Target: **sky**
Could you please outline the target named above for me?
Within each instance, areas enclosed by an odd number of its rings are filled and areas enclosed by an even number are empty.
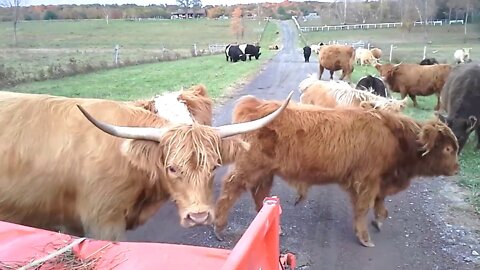
[[[125,4],[148,5],[151,4],[174,4],[177,2],[174,0],[117,0],[25,0],[27,5],[48,5],[71,4],[75,4],[79,5],[84,4],[116,4],[120,5]],[[283,0],[265,0],[261,1],[255,0],[202,0],[202,5],[214,5],[227,4],[227,5],[252,3],[265,2],[276,3],[283,2]],[[334,0],[319,0],[325,2],[334,2]],[[293,0],[296,2],[304,2],[299,0]]]

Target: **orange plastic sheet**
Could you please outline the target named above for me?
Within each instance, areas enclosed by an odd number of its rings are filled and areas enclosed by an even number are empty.
[[[263,207],[235,247],[231,250],[182,245],[155,243],[125,242],[112,242],[87,239],[72,248],[75,255],[82,259],[97,259],[95,269],[117,269],[122,270],[139,269],[199,269],[246,270],[259,269],[270,270],[285,269],[280,264],[281,260],[279,249],[279,221],[281,210],[278,198],[273,197],[265,199]],[[0,221],[0,262],[5,265],[23,265],[43,257],[67,245],[78,238],[68,235]],[[290,263],[295,260],[293,254],[288,254]]]

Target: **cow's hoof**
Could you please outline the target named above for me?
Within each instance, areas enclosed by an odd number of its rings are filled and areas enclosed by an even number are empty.
[[[375,247],[375,244],[370,240],[368,241],[360,240],[360,242],[363,246],[368,247]]]
[[[294,203],[294,206],[296,206],[303,201],[305,197],[303,195],[299,195],[296,199]]]
[[[375,246],[368,233],[369,232],[365,232],[363,233],[357,233],[357,238],[362,245],[366,247],[373,247]]]
[[[224,237],[221,231],[222,230],[218,230],[217,227],[214,226],[214,233],[217,240],[221,242],[224,241]]]
[[[383,222],[378,221],[376,220],[372,220],[372,225],[380,232],[381,230],[382,225],[383,227]]]

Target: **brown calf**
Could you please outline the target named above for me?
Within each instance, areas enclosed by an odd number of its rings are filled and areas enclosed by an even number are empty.
[[[412,178],[418,176],[455,175],[459,168],[457,156],[458,144],[451,130],[438,120],[420,123],[406,116],[378,110],[368,111],[361,108],[343,108],[331,109],[308,105],[290,104],[282,115],[263,128],[241,135],[242,139],[250,144],[249,150],[240,152],[223,181],[222,190],[215,209],[216,216],[214,222],[217,238],[222,239],[221,233],[227,223],[229,210],[244,191],[250,190],[256,204],[257,212],[261,207],[263,198],[269,195],[275,174],[280,176],[300,193],[299,202],[305,197],[309,187],[313,185],[336,183],[349,193],[352,202],[354,214],[354,227],[358,240],[365,246],[374,246],[367,229],[367,212],[374,205],[376,219],[375,224],[379,229],[388,214],[383,204],[384,198],[407,188]],[[279,102],[260,100],[251,96],[240,99],[233,112],[233,121],[237,123],[259,118],[273,111],[280,106]]]

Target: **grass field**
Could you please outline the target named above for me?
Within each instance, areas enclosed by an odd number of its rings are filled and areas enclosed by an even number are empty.
[[[117,100],[131,100],[143,98],[150,98],[154,95],[167,91],[175,90],[199,83],[205,84],[211,97],[219,97],[227,87],[240,80],[258,72],[260,66],[273,56],[275,52],[267,50],[268,45],[274,42],[280,36],[275,34],[278,29],[278,25],[272,22],[268,24],[260,44],[262,46],[260,59],[251,61],[232,63],[226,61],[224,54],[192,58],[169,62],[164,62],[127,67],[119,69],[101,71],[89,74],[78,75],[58,80],[50,80],[19,85],[4,90],[29,93],[43,93],[71,97],[82,97],[105,98]]]
[[[480,150],[475,150],[476,142],[476,138],[474,133],[472,133],[459,158],[460,158],[461,168],[459,180],[459,184],[466,187],[471,191],[469,199],[472,204],[478,213],[480,213]],[[413,107],[413,102],[409,100],[408,106],[404,113],[418,120],[427,120],[435,117],[433,109],[435,106],[437,101],[436,96],[420,97],[422,96],[416,98],[419,105],[417,109]],[[361,77],[369,74],[373,75],[374,74],[378,75],[376,69],[370,66],[355,66],[355,70],[352,76],[352,82],[356,83]],[[396,93],[391,93],[395,98],[400,99],[400,94]]]
[[[464,43],[464,30],[463,25],[453,25],[451,26],[431,26],[426,28],[427,32],[426,36],[423,27],[414,27],[410,33],[400,29],[393,28],[389,29],[350,30],[315,32],[306,32],[302,34],[310,44],[315,43],[333,41],[345,41],[349,42],[362,40],[370,43],[374,46],[379,47],[383,52],[382,61],[389,61],[390,45],[395,45],[392,55],[392,62],[412,62],[417,63],[421,61],[423,57],[424,46],[427,45],[426,57],[434,57],[440,62],[454,64],[453,52],[457,49],[468,47],[472,48],[471,53],[471,59],[480,59],[480,25],[468,25],[468,38],[466,43]]]
[[[18,23],[18,47],[12,47],[12,24],[4,22],[0,24],[0,69],[5,70],[6,76],[15,76],[19,78],[40,78],[49,74],[53,68],[59,65],[67,68],[73,66],[78,69],[88,65],[112,65],[114,58],[114,46],[120,44],[120,61],[124,63],[151,62],[157,59],[174,59],[185,56],[192,56],[193,44],[197,44],[197,51],[208,50],[209,44],[225,44],[237,41],[230,27],[230,20],[198,19],[200,20],[161,20],[153,21],[149,20],[137,21],[111,20],[108,25],[104,20],[54,21],[31,21]],[[245,29],[244,36],[240,41],[252,43],[258,41],[266,24],[265,20],[244,20]],[[0,81],[3,79],[0,73]]]

